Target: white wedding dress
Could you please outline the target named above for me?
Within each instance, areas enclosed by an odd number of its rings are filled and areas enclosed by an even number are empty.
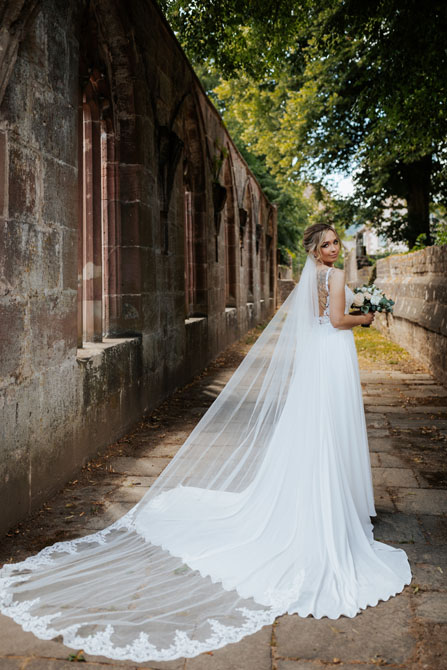
[[[318,267],[309,256],[300,281],[181,449],[139,504],[115,524],[101,532],[69,542],[58,543],[17,565],[6,565],[0,572],[0,610],[43,639],[62,635],[66,645],[117,659],[162,660],[191,656],[235,642],[286,613],[323,618],[353,617],[363,609],[400,592],[412,580],[406,552],[374,540],[370,518],[375,512],[365,419],[353,330],[338,330],[331,325],[328,284],[330,268]],[[354,293],[346,286],[346,314],[352,302]]]

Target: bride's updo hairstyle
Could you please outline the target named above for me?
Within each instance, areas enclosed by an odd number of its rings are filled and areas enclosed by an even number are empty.
[[[316,259],[320,259],[320,248],[324,241],[325,236],[328,230],[334,232],[339,242],[341,251],[342,243],[338,233],[333,226],[323,223],[318,223],[310,226],[305,229],[303,235],[303,245],[306,252],[308,254],[312,253]]]

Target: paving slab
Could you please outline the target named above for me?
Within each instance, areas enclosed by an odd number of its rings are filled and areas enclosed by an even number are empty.
[[[374,532],[375,539],[385,542],[400,543],[414,543],[416,542],[425,543],[425,536],[416,518],[412,515],[404,514],[397,512],[391,512],[381,511],[377,517],[373,518]]]
[[[372,435],[372,431],[371,428],[368,432],[368,440],[369,448],[370,452],[393,452],[393,440],[388,432],[384,431],[385,435],[377,436]]]
[[[432,545],[425,543],[416,542],[404,549],[408,554],[410,561],[415,563],[432,565],[436,567],[440,566],[447,586],[447,545]]]
[[[373,456],[378,467],[387,468],[408,468],[406,460],[399,455],[389,452],[371,452],[371,463],[372,465]]]
[[[13,657],[15,656],[25,658],[29,656],[37,656],[62,660],[66,659],[71,650],[61,643],[50,640],[41,640],[37,638],[30,632],[26,632],[16,623],[10,617],[0,616],[0,657],[8,656]]]
[[[407,488],[400,488],[397,495],[396,504],[398,510],[407,513],[412,512],[418,514],[445,515],[447,512],[447,490]]]
[[[394,512],[396,509],[395,505],[393,501],[391,492],[388,489],[381,485],[376,484],[374,487],[374,493],[375,507],[377,512],[380,513],[387,511],[388,512]]]
[[[24,658],[12,658],[0,658],[0,670],[22,670],[24,663]]]
[[[425,534],[426,534],[428,541],[431,545],[442,546],[447,546],[447,516],[435,516],[429,513],[427,514],[418,514],[418,519]]]
[[[407,389],[405,392],[408,397],[416,397],[420,398],[433,397],[447,397],[447,389],[439,385],[423,385],[425,386],[420,386]]]
[[[407,414],[403,416],[393,415],[395,414],[388,414],[388,420],[392,428],[396,428],[400,430],[417,431],[422,428],[426,427],[430,427],[441,430],[447,430],[447,420],[443,419],[434,419],[428,416],[427,417],[419,418]]]
[[[321,670],[341,669],[350,670],[377,670],[379,664],[351,664],[353,663],[346,664],[340,663],[339,659],[335,659],[335,662],[329,664],[325,663],[323,666],[314,662],[309,662],[297,660],[283,660],[279,659],[277,666],[277,670],[315,670],[318,668]]]
[[[158,458],[162,457],[169,458],[173,458],[185,440],[179,441],[178,443],[172,442],[164,442],[154,446],[147,447],[142,450],[140,454],[142,457],[151,458]]]
[[[114,472],[129,475],[137,475],[149,477],[158,476],[164,469],[170,461],[172,459],[166,458],[148,458],[118,457],[110,460],[109,465]]]
[[[73,667],[78,667],[74,663],[67,660],[63,661],[59,660],[43,658],[30,658],[23,667],[27,670],[73,670]],[[105,670],[103,664],[85,662],[81,662],[83,670]],[[129,666],[125,666],[120,664],[121,665],[114,665],[114,670],[120,670],[126,667],[126,670],[129,670]]]
[[[373,470],[373,481],[379,483],[379,482],[386,487],[388,486],[395,487],[418,487],[418,482],[412,470],[402,467],[398,468],[394,467],[375,467]]]
[[[410,632],[410,625],[412,617],[408,594],[404,592],[385,602],[379,602],[375,608],[368,608],[353,618],[344,617],[334,620],[327,619],[301,618],[296,615],[280,617],[276,629],[276,648],[279,656],[287,658],[296,658],[300,660],[310,660],[317,659],[325,664],[336,658],[348,663],[361,662],[367,663],[379,658],[388,663],[404,663],[411,657],[416,642]]]
[[[381,463],[379,453],[373,452],[374,453],[370,453],[370,462],[372,467],[381,467]]]
[[[385,411],[389,412],[392,408],[397,407],[397,409],[401,409],[403,404],[402,399],[395,395],[385,395],[378,390],[377,394],[371,395],[368,392],[363,395],[365,409],[370,412],[381,411]]]
[[[445,670],[446,666],[446,654],[447,624],[440,624],[431,622],[427,622],[419,618],[415,627],[415,633],[418,639],[418,643],[413,664],[411,664],[408,670]]]
[[[432,547],[418,543],[411,545],[406,544],[401,547],[406,551],[410,562],[413,576],[412,588],[422,592],[429,591],[447,592],[447,547]]]
[[[368,431],[368,437],[369,439],[374,438],[389,438],[390,434],[387,428],[386,427],[378,428],[373,428],[371,427]]]
[[[368,430],[373,429],[387,429],[388,420],[386,414],[376,413],[366,413],[366,422]]]
[[[118,489],[108,496],[108,501],[112,503],[130,503],[135,504],[139,502],[144,495],[148,492],[149,488],[144,487],[140,486],[134,486],[122,487],[121,485]]]
[[[421,415],[432,415],[434,419],[439,417],[444,418],[447,416],[447,403],[440,403],[436,406],[430,405],[426,405],[418,403],[413,405],[405,404],[405,414],[411,417]],[[402,407],[389,407],[384,410],[387,413],[398,414],[402,413]]]
[[[271,670],[271,650],[272,626],[264,626],[261,630],[251,636],[244,638],[236,644],[230,644],[223,648],[206,654],[202,654],[197,657],[186,660],[185,670],[247,670],[247,668],[253,668],[253,670]]]
[[[130,510],[134,505],[135,503],[127,501],[129,502],[115,502],[105,503],[103,511],[100,515],[91,518],[84,523],[84,528],[92,532],[104,529],[105,528],[114,523]]]
[[[426,593],[418,593],[414,600],[414,605],[416,609],[416,615],[428,622],[441,623],[447,624],[447,593],[438,593],[428,592]]]

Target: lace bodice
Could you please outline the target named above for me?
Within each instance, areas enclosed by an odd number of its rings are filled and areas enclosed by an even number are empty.
[[[320,312],[318,319],[320,323],[330,323],[329,313],[330,315],[330,307],[329,303],[330,299],[329,292],[329,279],[330,273],[333,269],[333,267],[322,266],[317,268],[317,278],[318,296]],[[348,314],[354,298],[354,292],[345,284],[345,308],[344,313]]]

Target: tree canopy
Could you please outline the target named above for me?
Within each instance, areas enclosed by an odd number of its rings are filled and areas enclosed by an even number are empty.
[[[422,232],[430,243],[429,201],[445,204],[446,182],[447,93],[445,36],[447,28],[447,5],[440,0],[372,0],[364,4],[353,0],[251,1],[234,0],[186,2],[182,0],[166,0],[163,6],[187,53],[194,63],[220,76],[221,81],[215,88],[215,100],[231,133],[235,132],[251,153],[262,157],[269,172],[281,183],[309,180],[315,182],[334,171],[353,172],[356,191],[349,207],[365,216],[395,240],[404,239],[412,246]]]

